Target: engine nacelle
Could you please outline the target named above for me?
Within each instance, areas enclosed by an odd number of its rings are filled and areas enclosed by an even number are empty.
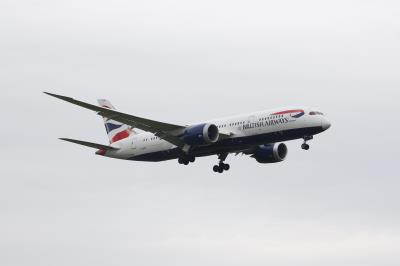
[[[251,157],[255,158],[259,163],[274,163],[283,161],[286,158],[288,150],[286,145],[283,143],[278,144],[274,143],[275,144],[271,144],[261,145],[256,149]]]
[[[201,125],[197,125],[189,127],[184,131],[183,137],[182,137],[184,142],[189,145],[201,145],[214,143],[218,141],[219,137],[219,131],[217,126],[213,124],[199,124]]]

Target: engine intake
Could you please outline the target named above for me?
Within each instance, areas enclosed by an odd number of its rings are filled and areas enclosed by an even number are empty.
[[[185,130],[183,136],[183,140],[186,144],[191,145],[201,145],[214,143],[218,141],[219,137],[219,131],[217,126],[213,124],[199,124],[201,125],[197,125],[189,127]]]
[[[259,163],[274,163],[283,161],[286,157],[288,152],[287,146],[283,143],[278,144],[274,143],[275,144],[267,144],[258,146],[251,157],[255,158]]]

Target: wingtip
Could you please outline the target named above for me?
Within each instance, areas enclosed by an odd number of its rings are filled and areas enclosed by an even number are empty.
[[[44,91],[43,92],[44,94],[54,97],[58,98],[62,96],[60,95],[59,95],[52,93]]]
[[[50,96],[54,96],[55,95],[49,92],[43,91],[42,90],[43,93]]]
[[[73,101],[74,99],[70,97],[65,96],[52,93],[43,91],[44,94],[60,99],[66,101]]]

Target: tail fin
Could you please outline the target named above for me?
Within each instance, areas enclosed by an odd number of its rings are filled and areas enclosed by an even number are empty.
[[[105,125],[106,130],[109,138],[110,143],[114,143],[115,142],[126,138],[135,133],[130,126],[121,123],[105,117],[103,117]],[[104,99],[99,99],[98,102],[101,107],[115,110],[115,109],[109,101]]]

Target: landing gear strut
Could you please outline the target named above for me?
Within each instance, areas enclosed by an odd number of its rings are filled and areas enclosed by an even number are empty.
[[[305,150],[309,150],[310,146],[307,144],[307,140],[308,141],[313,139],[313,136],[305,136],[304,138],[303,136],[304,142],[301,146],[302,149]]]
[[[229,154],[225,153],[219,155],[218,158],[220,161],[218,165],[214,165],[213,168],[213,170],[214,172],[223,173],[223,171],[228,171],[230,169],[230,165],[229,164],[225,164],[224,162]]]

